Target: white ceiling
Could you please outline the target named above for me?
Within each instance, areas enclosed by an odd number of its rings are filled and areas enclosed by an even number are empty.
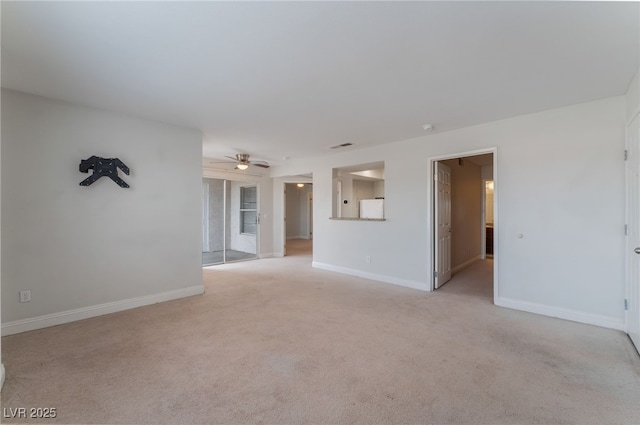
[[[2,2],[2,86],[17,90],[200,129],[204,134],[203,156],[217,158],[242,152],[277,164],[285,157],[297,158],[331,154],[330,146],[351,141],[354,149],[425,135],[422,125],[429,123],[439,132],[561,106],[624,94],[639,64],[639,2],[135,2]]]

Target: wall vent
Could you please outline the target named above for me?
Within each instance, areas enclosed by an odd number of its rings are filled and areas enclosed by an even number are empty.
[[[337,149],[351,146],[354,144],[346,142],[342,144],[330,147],[330,149]]]

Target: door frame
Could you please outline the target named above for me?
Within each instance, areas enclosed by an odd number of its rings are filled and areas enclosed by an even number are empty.
[[[630,315],[640,304],[640,299],[633,299],[635,294],[640,294],[640,288],[634,288],[634,286],[640,286],[640,282],[634,282],[631,269],[634,265],[634,256],[638,255],[633,252],[634,247],[631,240],[632,232],[640,226],[640,217],[634,215],[632,209],[632,198],[639,195],[632,193],[632,186],[633,172],[630,168],[631,161],[625,159],[625,221],[626,225],[625,238],[625,300],[624,323],[624,331],[629,337],[640,355],[640,346],[635,346],[635,342],[629,334],[631,321],[639,319]],[[640,115],[640,110],[636,110],[625,124],[625,153],[630,156],[634,155],[640,155],[640,151],[636,151],[631,145],[631,138],[629,134],[630,128],[633,123]],[[627,307],[628,303],[633,305]]]
[[[274,211],[274,224],[278,222],[280,223],[282,227],[279,232],[281,236],[281,252],[275,256],[280,257],[285,257],[286,255],[286,184],[292,184],[303,183],[312,185],[312,194],[314,189],[313,180],[313,174],[311,171],[311,177],[295,176],[288,176],[280,178],[279,190],[282,195],[281,204],[281,211]],[[274,236],[278,231],[277,227],[274,227]],[[274,243],[277,247],[278,244],[277,239]],[[274,206],[278,203],[275,199]],[[274,183],[274,192],[276,191]]]
[[[435,279],[433,271],[435,271],[436,227],[435,195],[436,197],[435,182],[436,162],[450,159],[454,159],[486,154],[493,154],[493,170],[494,192],[493,204],[494,210],[494,247],[493,287],[494,305],[500,294],[499,287],[498,265],[499,261],[499,236],[500,232],[499,221],[499,184],[498,161],[498,147],[490,147],[482,149],[453,153],[429,158],[429,176],[430,181],[427,192],[430,217],[428,218],[429,236],[428,234],[431,251],[429,262],[432,265],[428,271],[429,279],[429,291],[435,291]]]
[[[226,202],[227,192],[230,188],[231,182],[241,183],[245,183],[256,186],[256,199],[257,203],[256,208],[257,221],[256,232],[256,257],[245,260],[236,260],[232,262],[248,261],[263,258],[260,245],[261,235],[261,183],[262,175],[248,172],[237,172],[229,170],[220,170],[202,167],[202,178],[222,180],[225,182],[223,188],[223,199],[225,203],[225,207],[223,207],[223,220],[225,228],[228,225],[227,220]],[[223,263],[219,264],[224,264],[228,263],[226,259],[226,245],[227,247],[226,228],[223,234]]]
[[[308,216],[307,236],[309,240],[313,240],[313,188],[308,194],[307,200]]]

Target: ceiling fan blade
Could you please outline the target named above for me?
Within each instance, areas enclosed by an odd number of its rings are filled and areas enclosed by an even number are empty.
[[[252,162],[251,164],[258,167],[264,168],[268,168],[271,167],[267,164],[254,163]]]
[[[234,161],[238,161],[239,160],[235,157],[225,156],[225,157],[230,159]]]

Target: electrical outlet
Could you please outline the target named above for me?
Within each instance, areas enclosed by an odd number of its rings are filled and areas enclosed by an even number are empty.
[[[22,303],[31,301],[31,290],[22,290],[24,291],[20,291],[20,302]]]
[[[371,263],[371,257],[367,255],[365,258],[366,263],[369,264]]]

